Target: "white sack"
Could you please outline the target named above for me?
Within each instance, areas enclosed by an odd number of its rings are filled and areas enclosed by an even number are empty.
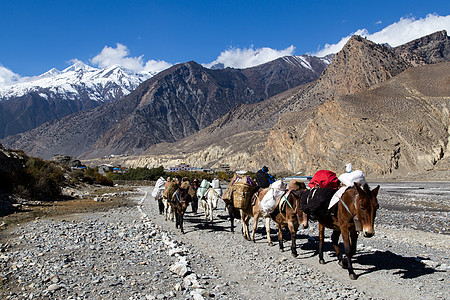
[[[166,180],[162,177],[160,177],[157,181],[155,185],[155,187],[152,192],[152,195],[155,199],[161,197],[163,192],[165,188],[165,186]]]
[[[348,173],[341,174],[338,178],[338,180],[346,186],[351,187],[352,185],[353,187],[355,182],[361,184],[359,185],[364,185],[366,182],[365,177],[362,171],[360,170],[355,170],[355,171]]]
[[[220,181],[217,179],[213,179],[211,185],[213,189],[221,188],[220,187]]]
[[[276,206],[276,199],[282,196],[283,194],[286,190],[286,184],[281,180],[277,180],[277,181],[273,183],[269,186],[268,191],[264,196],[261,202],[261,207],[264,213],[272,213]]]
[[[200,186],[197,191],[197,198],[200,199],[205,195],[210,186],[210,182],[205,179],[201,182]]]

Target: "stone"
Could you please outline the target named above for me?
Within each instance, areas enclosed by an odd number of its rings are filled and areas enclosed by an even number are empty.
[[[177,262],[179,263],[176,263],[171,266],[170,266],[169,270],[174,273],[181,277],[184,277],[189,271],[189,270],[186,263],[182,262]]]

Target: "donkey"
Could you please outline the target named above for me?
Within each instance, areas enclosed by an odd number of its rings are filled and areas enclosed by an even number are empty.
[[[365,237],[371,237],[375,234],[374,227],[374,220],[376,216],[376,212],[379,207],[377,196],[380,187],[379,185],[371,191],[367,183],[361,188],[360,184],[355,183],[354,186],[349,188],[345,191],[337,204],[337,214],[334,216],[326,212],[321,212],[316,215],[319,225],[319,264],[325,264],[323,256],[324,231],[325,227],[333,230],[331,237],[334,248],[340,265],[344,268],[348,268],[349,277],[353,280],[358,279],[354,272],[351,260],[352,256],[356,253],[358,231],[361,231]],[[341,234],[344,244],[346,257],[343,260],[338,244],[339,237]]]

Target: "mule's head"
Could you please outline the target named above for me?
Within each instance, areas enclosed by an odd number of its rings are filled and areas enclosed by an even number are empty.
[[[189,187],[185,188],[181,188],[180,186],[179,191],[179,195],[182,208],[182,210],[183,214],[189,204],[192,200],[192,197],[190,193],[189,192]]]
[[[356,203],[356,215],[358,219],[362,225],[362,229],[364,237],[371,237],[375,234],[374,225],[374,221],[376,216],[376,212],[379,207],[377,199],[377,195],[380,187],[379,185],[371,191],[366,182],[362,188],[359,184],[355,183],[355,186],[358,193],[355,199]]]

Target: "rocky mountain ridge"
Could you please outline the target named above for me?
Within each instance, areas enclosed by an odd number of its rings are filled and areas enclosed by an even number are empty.
[[[327,60],[307,56],[291,58],[283,58],[252,68],[241,70],[236,69],[210,70],[194,62],[179,64],[159,73],[139,86],[134,92],[115,102],[103,105],[92,110],[76,113],[57,121],[47,123],[29,132],[4,139],[3,143],[10,147],[23,149],[30,154],[47,158],[59,153],[75,156],[94,157],[113,154],[140,154],[153,144],[164,142],[172,142],[192,134],[208,125],[234,107],[242,103],[256,103],[287,89],[316,79],[327,65]]]
[[[413,67],[415,63],[404,59],[405,47],[390,48],[374,44],[360,37],[354,37],[336,57],[333,62],[317,81],[288,91],[259,103],[243,105],[231,111],[208,127],[176,143],[155,145],[148,149],[145,156],[121,160],[121,165],[141,166],[173,165],[182,161],[198,166],[216,166],[220,163],[228,163],[234,169],[247,169],[255,171],[262,165],[267,165],[274,171],[312,174],[318,169],[328,168],[339,172],[349,161],[372,177],[407,177],[413,174],[439,174],[448,170],[449,144],[449,63],[426,65],[420,68]],[[448,35],[444,39],[440,33],[420,39],[432,42],[437,49],[448,49]],[[438,61],[448,60],[444,54]],[[430,44],[423,44],[424,48],[430,49]],[[437,54],[447,52],[430,50]],[[414,51],[423,52],[419,46]]]
[[[13,85],[0,87],[0,138],[31,130],[48,121],[61,118],[72,113],[93,108],[105,103],[114,101],[130,93],[141,83],[154,75],[146,72],[135,73],[118,66],[113,66],[103,69],[96,69],[81,62],[77,62],[62,71],[53,68],[40,76]]]

